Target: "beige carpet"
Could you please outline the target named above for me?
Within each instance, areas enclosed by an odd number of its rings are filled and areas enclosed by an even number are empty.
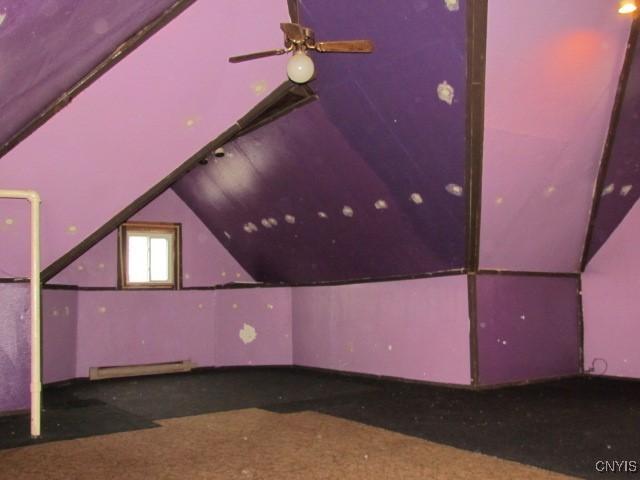
[[[0,479],[89,479],[93,480],[110,479],[152,480],[157,479],[249,479],[253,480],[324,479],[408,480],[417,479],[559,479],[567,477],[520,464],[469,452],[349,421],[312,412],[278,414],[256,409],[248,409],[161,421],[162,427],[152,429],[44,444],[16,449],[0,451]]]

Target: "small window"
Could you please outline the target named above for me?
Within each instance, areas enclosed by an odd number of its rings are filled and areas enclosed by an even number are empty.
[[[180,225],[168,223],[147,223],[138,222],[122,224],[119,229],[119,288],[179,288],[180,256]]]

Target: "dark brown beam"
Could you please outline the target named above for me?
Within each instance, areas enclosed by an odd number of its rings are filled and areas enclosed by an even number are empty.
[[[479,263],[479,256],[482,168],[484,133],[484,110],[487,32],[488,0],[473,0],[467,3],[467,93],[468,97],[467,104],[466,129],[467,134],[466,155],[465,187],[467,203],[466,222],[466,267],[469,272],[477,271]]]
[[[0,147],[0,158],[6,154],[66,106],[79,94],[144,42],[193,4],[196,0],[178,0],[158,16],[122,43],[106,58],[84,76],[68,90],[64,92],[52,102],[37,116],[31,120],[25,125]]]
[[[620,117],[623,102],[630,74],[631,67],[633,60],[633,54],[637,45],[640,27],[640,17],[636,16],[632,24],[622,69],[617,89],[613,108],[609,124],[609,128],[606,139],[594,189],[586,236],[583,248],[580,266],[580,271],[584,272],[588,262],[588,257],[594,229],[598,213],[605,181],[607,174]]]

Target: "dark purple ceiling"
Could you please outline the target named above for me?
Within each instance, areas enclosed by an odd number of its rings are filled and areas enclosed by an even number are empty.
[[[4,143],[60,95],[72,86],[107,56],[122,42],[172,4],[176,0],[14,0],[3,2],[0,6],[0,132],[0,144]]]
[[[588,260],[592,258],[621,222],[640,196],[640,42],[636,42],[631,68],[624,95],[618,124],[616,130],[606,176],[603,185],[602,197],[596,214],[591,242],[588,247]]]
[[[173,187],[256,280],[297,283],[417,274],[464,267],[465,219],[466,18],[465,4],[435,0],[400,2],[393,0],[378,1],[373,9],[369,0],[342,2],[304,0],[302,22],[314,29],[319,39],[371,38],[377,46],[372,55],[316,54],[317,79],[311,85],[321,99],[244,136],[226,146],[227,156],[192,171]],[[454,93],[450,102],[438,98],[438,85],[452,86]]]

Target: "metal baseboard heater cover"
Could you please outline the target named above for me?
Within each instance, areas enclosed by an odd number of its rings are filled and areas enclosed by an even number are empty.
[[[173,373],[190,372],[196,365],[189,360],[184,361],[163,363],[148,364],[125,366],[91,367],[89,370],[89,376],[90,380],[98,380],[116,378]]]

